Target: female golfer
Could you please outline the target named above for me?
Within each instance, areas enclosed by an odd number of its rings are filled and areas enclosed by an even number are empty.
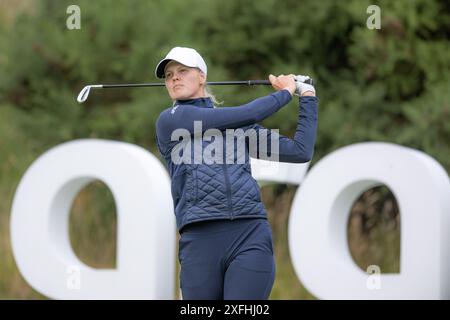
[[[313,154],[317,123],[317,100],[313,86],[295,81],[294,75],[268,76],[276,92],[237,107],[216,108],[214,98],[206,86],[207,66],[198,52],[192,48],[174,47],[155,69],[156,77],[165,79],[166,87],[174,105],[161,112],[156,122],[156,135],[158,147],[166,162],[171,179],[171,188],[179,237],[180,284],[183,299],[268,299],[273,285],[275,270],[271,227],[267,220],[266,211],[260,197],[260,190],[251,173],[249,154],[256,158],[268,159],[268,152],[279,161],[300,163],[309,161]],[[297,126],[294,140],[266,129],[257,123],[268,117],[290,102],[294,93],[300,96]],[[235,140],[238,131],[244,138]],[[274,136],[277,143],[273,144]]]

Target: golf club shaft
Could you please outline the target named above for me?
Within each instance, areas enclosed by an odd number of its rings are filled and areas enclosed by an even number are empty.
[[[268,80],[246,80],[244,81],[227,81],[211,82],[207,82],[207,85],[250,85],[248,86],[255,85],[271,85],[270,81]],[[165,86],[165,83],[141,83],[139,84],[106,84],[102,85],[102,88],[110,88],[131,87],[158,87]],[[312,80],[308,79],[305,83],[311,84]]]
[[[89,93],[91,89],[100,88],[115,88],[138,87],[161,87],[165,86],[165,83],[139,83],[137,84],[109,84],[89,85],[84,87],[78,95],[77,100],[80,103],[84,102],[88,97]],[[207,85],[246,85],[250,86],[255,85],[271,85],[270,80],[247,80],[243,81],[231,81],[211,82],[207,82]],[[304,82],[313,85],[313,79],[308,79]]]
[[[207,82],[207,85],[270,85],[270,81],[266,80],[249,80],[245,81],[231,81],[211,82]],[[110,88],[131,87],[158,87],[165,86],[165,83],[142,83],[140,84],[106,84],[102,85],[102,88]]]

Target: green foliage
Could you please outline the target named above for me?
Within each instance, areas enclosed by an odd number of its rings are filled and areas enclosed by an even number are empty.
[[[0,42],[0,103],[11,103],[27,115],[22,123],[31,136],[46,146],[77,138],[94,137],[124,140],[154,148],[154,123],[160,111],[171,105],[167,94],[161,89],[130,89],[93,91],[87,103],[79,106],[74,98],[84,85],[91,83],[120,83],[153,81],[154,64],[174,45],[194,46],[206,57],[210,79],[247,79],[266,78],[268,74],[304,73],[315,77],[320,101],[320,121],[315,161],[334,149],[347,144],[368,140],[390,141],[421,149],[435,156],[448,169],[450,165],[448,125],[450,61],[449,50],[450,10],[446,1],[377,1],[381,9],[382,30],[371,30],[366,27],[368,1],[280,1],[272,0],[250,1],[135,1],[104,1],[78,1],[81,11],[81,30],[66,29],[67,7],[72,1],[41,1],[33,14],[18,15],[12,26],[4,26]],[[267,88],[242,88],[216,88],[225,105],[237,105],[270,92]],[[265,121],[266,126],[279,128],[288,136],[295,127],[290,106]]]

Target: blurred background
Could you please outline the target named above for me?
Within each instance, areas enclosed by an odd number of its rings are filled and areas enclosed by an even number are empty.
[[[450,2],[446,0],[399,0],[393,1],[339,0],[260,0],[256,1],[156,0],[83,1],[47,0],[0,0],[0,299],[45,299],[24,281],[14,261],[10,244],[9,222],[12,199],[21,177],[34,160],[48,149],[66,141],[82,138],[94,138],[120,140],[141,146],[161,159],[155,144],[155,121],[161,111],[172,104],[165,89],[137,88],[92,91],[87,102],[78,105],[75,98],[84,85],[100,83],[127,83],[154,82],[154,66],[174,46],[195,47],[208,63],[208,81],[266,79],[269,74],[306,74],[315,79],[319,103],[319,124],[317,141],[312,166],[328,153],[349,144],[366,141],[386,141],[421,150],[433,157],[450,173]],[[362,270],[373,264],[380,266],[382,273],[399,273],[401,215],[395,198],[387,187],[377,187],[362,194],[352,207],[348,225],[348,242],[354,260]],[[97,268],[115,268],[116,212],[113,196],[101,181],[90,184],[79,193],[70,213],[70,237],[75,253],[84,263]],[[314,299],[294,273],[287,245],[287,220],[297,186],[286,184],[262,186],[262,196],[273,228],[278,273],[270,299]],[[227,106],[239,105],[272,92],[270,87],[235,87],[213,87],[215,95]],[[282,134],[293,137],[296,125],[297,109],[294,101],[261,124],[269,128],[278,128]],[[81,8],[81,29],[68,30],[66,23],[70,15],[65,11],[73,3]],[[381,8],[381,29],[369,29],[366,23],[371,14],[365,11],[373,3]]]

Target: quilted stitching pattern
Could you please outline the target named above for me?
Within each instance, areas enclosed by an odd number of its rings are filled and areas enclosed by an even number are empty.
[[[168,173],[176,173],[176,177],[172,177],[174,185],[172,187],[172,194],[181,195],[174,200],[175,213],[177,220],[177,227],[180,229],[185,225],[191,222],[214,219],[226,219],[239,217],[266,216],[265,207],[261,201],[259,188],[256,182],[252,176],[248,156],[248,150],[246,146],[245,153],[245,164],[239,164],[235,163],[231,164],[180,164],[184,168],[178,168],[168,159],[169,166],[172,166]],[[229,156],[234,155],[236,161],[237,150],[235,143],[234,150],[228,150]],[[203,141],[202,146],[202,150],[212,142],[207,141]],[[228,200],[228,191],[231,197],[231,209]],[[228,175],[229,184],[226,183],[225,174]],[[192,163],[194,159],[194,152],[191,151]]]

